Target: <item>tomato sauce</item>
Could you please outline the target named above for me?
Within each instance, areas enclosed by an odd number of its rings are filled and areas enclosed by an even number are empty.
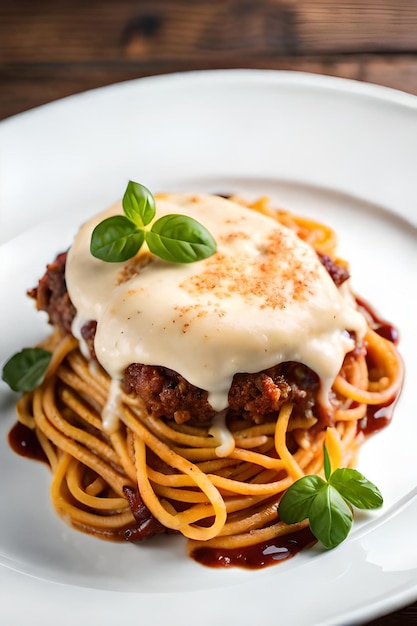
[[[37,438],[35,431],[18,422],[12,427],[9,433],[8,438],[9,445],[15,453],[33,460],[44,462],[49,465],[48,460]]]
[[[206,566],[219,568],[232,566],[248,569],[258,569],[277,564],[294,556],[303,549],[316,543],[316,540],[308,527],[300,531],[292,533],[254,545],[232,549],[198,547],[194,550],[190,550],[190,556],[196,561]]]

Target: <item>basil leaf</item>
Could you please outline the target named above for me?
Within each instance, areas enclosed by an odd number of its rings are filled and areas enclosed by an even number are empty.
[[[205,227],[195,220],[187,216],[176,214],[170,214],[158,219],[152,226],[150,230],[146,232],[145,237],[149,248],[152,253],[169,262],[180,263],[189,263],[201,260],[210,257],[216,250],[216,244],[212,236]]]
[[[98,224],[93,231],[90,244],[90,251],[93,256],[101,260],[109,262],[122,262],[131,258],[137,253],[144,241],[144,234],[143,230],[139,230],[127,217],[120,215],[116,215],[106,219]]]
[[[136,225],[140,227],[147,225],[151,222],[155,215],[156,210],[155,205],[155,200],[153,194],[144,186],[136,182],[129,181],[122,200],[122,204],[125,215]]]
[[[324,471],[327,482],[328,481],[330,477],[331,473],[331,465],[329,456],[326,444],[324,444]]]
[[[360,509],[370,509],[379,508],[383,503],[383,498],[378,488],[358,471],[350,468],[338,468],[331,476],[329,482],[341,495],[353,505]]]
[[[212,236],[205,227],[195,220],[189,217],[175,214],[166,216],[158,220],[148,229],[144,228],[151,223],[156,213],[155,199],[152,193],[144,186],[133,181],[129,181],[122,202],[123,210],[125,215],[117,215],[106,219],[98,224],[93,231],[90,243],[90,251],[92,255],[101,260],[108,262],[124,262],[135,256],[145,239],[151,252],[166,261],[177,263],[190,263],[204,259],[212,255],[216,250],[216,244]]]
[[[6,363],[3,368],[2,379],[9,385],[12,390],[23,392],[31,391],[41,384],[43,380],[52,356],[51,352],[45,350],[40,348],[26,348],[12,356]]]
[[[301,478],[294,483],[284,494],[279,505],[278,512],[281,520],[289,524],[295,523],[303,520],[309,517],[310,509],[312,503],[318,492],[326,483],[322,478],[316,475],[309,475]]]
[[[326,483],[323,488],[318,492],[310,507],[309,518],[310,528],[315,537],[327,548],[333,548],[340,544],[348,535],[352,525],[353,517],[351,509],[335,488]]]

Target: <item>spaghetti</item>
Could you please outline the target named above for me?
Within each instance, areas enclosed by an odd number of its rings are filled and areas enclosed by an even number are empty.
[[[364,338],[353,340],[353,348],[345,354],[342,366],[330,387],[327,402],[323,402],[317,387],[310,407],[304,411],[297,410],[297,397],[282,402],[275,414],[268,413],[263,420],[247,411],[241,414],[227,410],[217,411],[214,419],[201,422],[170,419],[152,412],[142,396],[114,383],[111,376],[87,354],[84,346],[70,333],[58,329],[41,346],[52,351],[53,356],[43,383],[32,392],[24,394],[17,404],[18,421],[35,433],[52,470],[51,498],[55,511],[76,529],[104,539],[137,541],[160,532],[179,532],[189,540],[189,553],[197,558],[201,548],[222,554],[305,532],[308,521],[288,526],[277,517],[278,505],[284,491],[302,475],[323,473],[323,445],[326,441],[333,468],[353,465],[369,430],[370,409],[394,403],[400,391],[403,368],[394,343],[379,334],[378,326],[368,313]],[[322,224],[270,208],[268,199],[262,198],[251,205],[234,196],[231,201],[274,219],[295,233],[319,254],[330,258],[339,271],[347,271],[347,264],[336,257],[336,242],[334,232]],[[114,416],[106,421],[102,416],[110,411]]]

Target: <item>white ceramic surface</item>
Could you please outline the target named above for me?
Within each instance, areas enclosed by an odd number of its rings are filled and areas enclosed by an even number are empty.
[[[0,383],[0,624],[56,624],[58,614],[60,625],[127,622],[213,625],[226,624],[243,626],[264,621],[304,626],[357,623],[417,599],[417,552],[414,529],[417,516],[415,444],[417,436],[413,383],[417,374],[416,286],[417,250],[417,99],[402,93],[360,83],[299,73],[236,70],[190,73],[138,80],[74,96],[0,123],[0,329],[0,362],[22,347],[36,342],[48,332],[43,316],[35,313],[24,293],[43,272],[45,264],[68,245],[81,220],[120,197],[129,178],[141,181],[153,190],[237,192],[253,197],[269,193],[275,204],[327,222],[338,231],[341,253],[350,260],[354,288],[400,329],[402,354],[406,365],[406,382],[391,426],[368,442],[360,454],[360,469],[381,488],[386,501],[382,512],[357,517],[354,530],[346,542],[329,553],[315,548],[273,568],[255,572],[206,569],[187,559],[182,539],[160,539],[141,547],[105,543],[80,534],[65,526],[51,510],[48,493],[49,477],[46,467],[17,457],[9,450],[6,439],[13,420],[14,395]]]

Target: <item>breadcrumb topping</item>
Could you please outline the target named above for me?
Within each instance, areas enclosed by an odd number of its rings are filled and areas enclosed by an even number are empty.
[[[317,268],[299,258],[301,253],[294,255],[293,248],[280,230],[273,230],[265,243],[257,247],[256,253],[244,251],[231,255],[223,252],[219,252],[206,261],[204,269],[198,273],[188,277],[179,286],[193,296],[210,293],[220,299],[227,299],[232,293],[241,296],[244,301],[249,302],[256,298],[260,300],[259,306],[262,308],[283,309],[293,301],[304,302],[314,291],[314,284],[317,279]],[[247,233],[235,232],[225,236],[225,244],[238,239],[248,239]]]

